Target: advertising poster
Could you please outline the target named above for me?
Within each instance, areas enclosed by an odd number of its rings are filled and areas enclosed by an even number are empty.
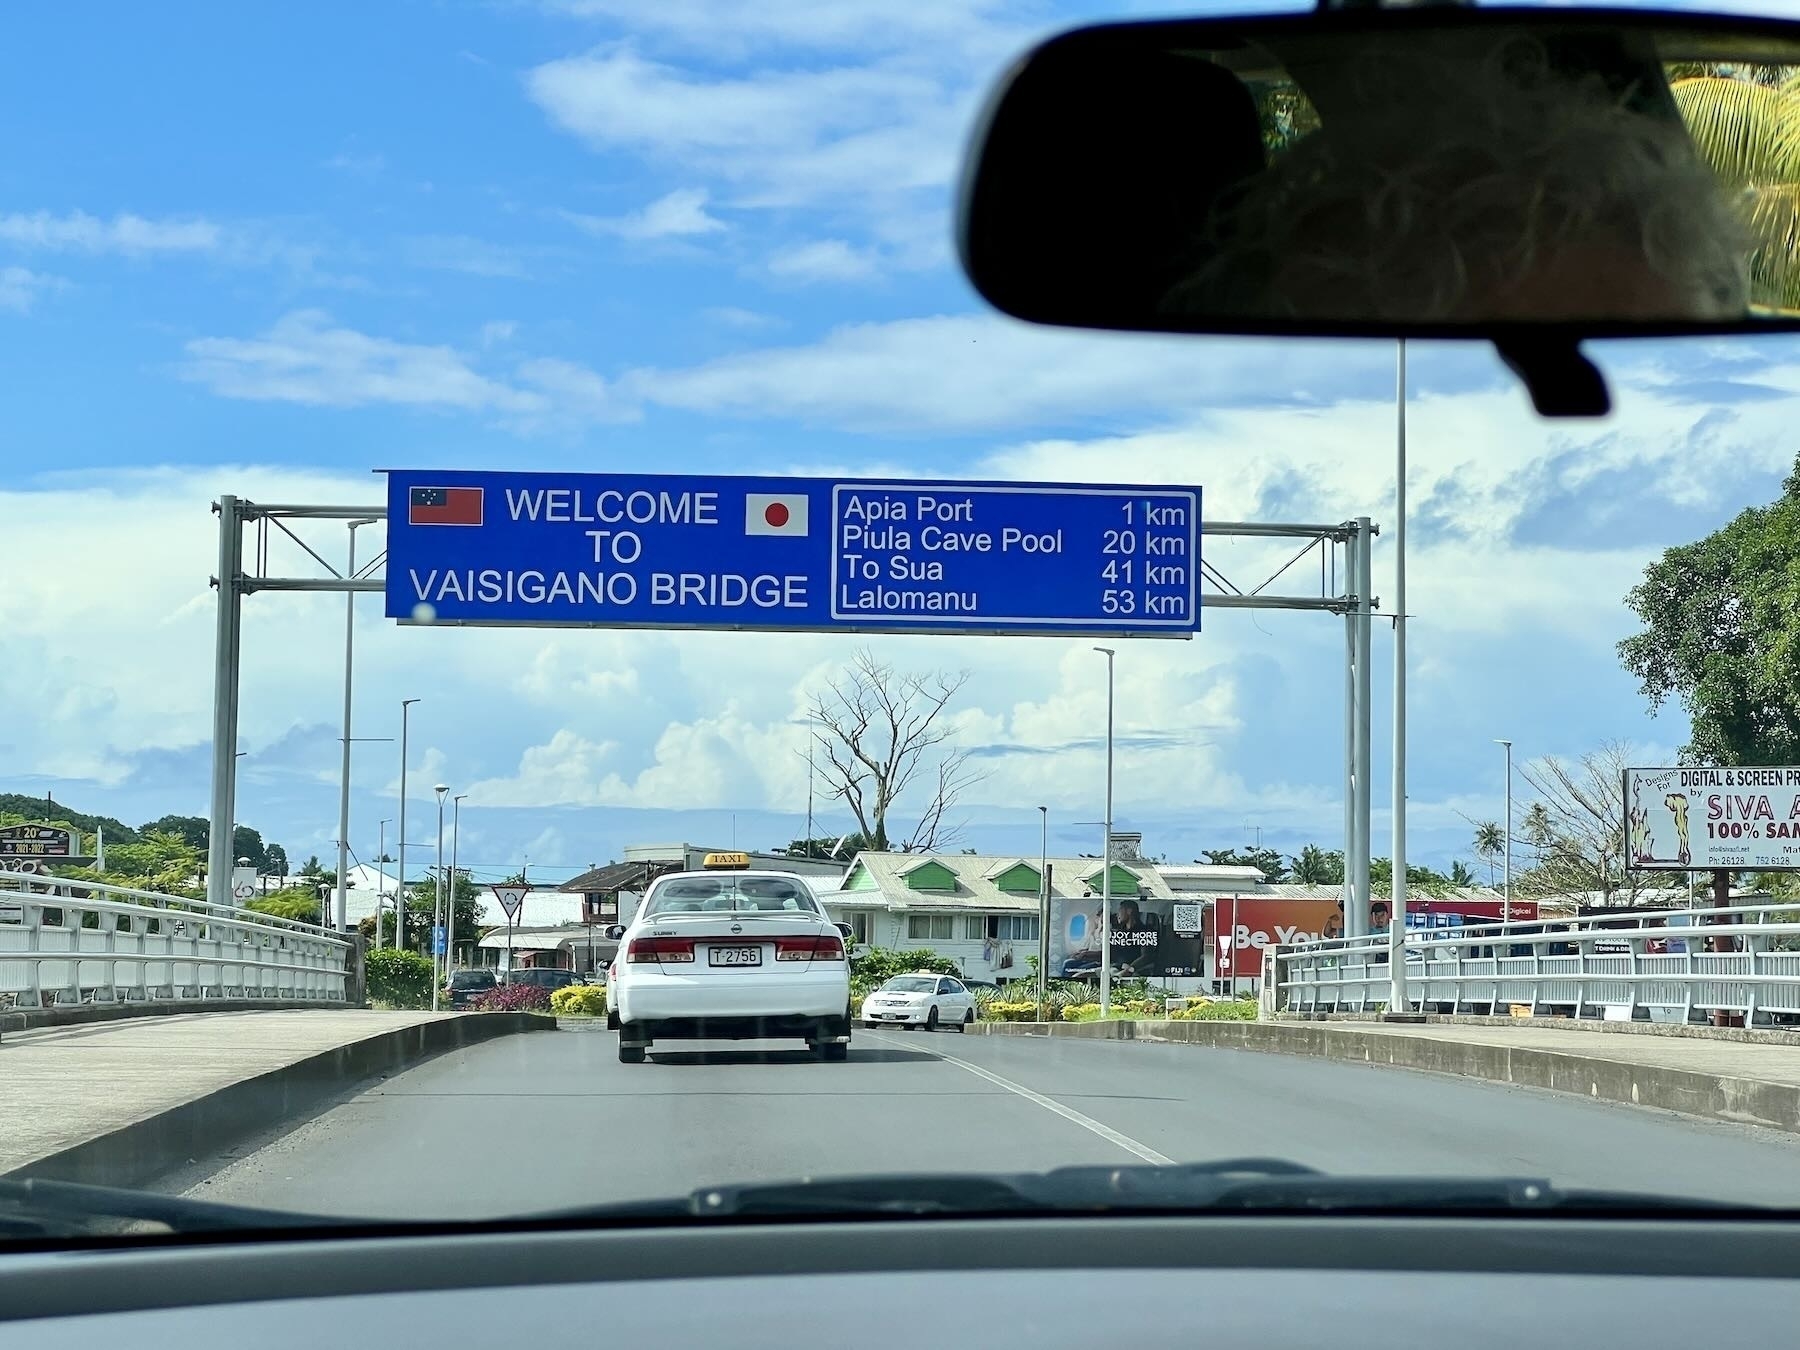
[[[1800,768],[1757,766],[1629,769],[1625,773],[1626,866],[1634,870],[1800,870]]]
[[[1204,973],[1209,935],[1204,926],[1204,907],[1191,901],[1124,896],[1113,899],[1111,968],[1116,979],[1196,977]],[[1101,898],[1096,895],[1082,898],[1057,897],[1052,900],[1048,971],[1052,978],[1095,978],[1100,972],[1103,919]]]
[[[1263,948],[1270,946],[1292,944],[1342,935],[1342,916],[1336,901],[1323,899],[1223,897],[1214,902],[1218,926],[1219,978],[1255,978],[1261,976]]]

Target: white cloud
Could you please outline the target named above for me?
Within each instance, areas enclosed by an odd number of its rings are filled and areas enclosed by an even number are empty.
[[[703,311],[703,316],[710,321],[727,327],[745,331],[765,330],[784,326],[785,321],[779,317],[732,306],[711,307]]]
[[[801,244],[780,250],[771,256],[766,265],[768,273],[780,279],[806,283],[860,281],[875,275],[879,269],[876,258],[870,251],[856,248],[843,240],[829,239]]]
[[[628,149],[735,184],[734,205],[794,206],[833,200],[872,209],[874,199],[891,203],[896,192],[945,186],[953,173],[973,93],[946,91],[940,74],[885,65],[764,71],[723,79],[646,59],[625,45],[546,63],[529,73],[527,90],[554,122],[599,149]]]
[[[17,266],[0,267],[0,309],[22,314],[30,311],[38,299],[46,293],[64,287],[67,283],[60,278]]]
[[[189,341],[183,375],[228,398],[294,402],[344,408],[383,404],[534,415],[549,411],[543,396],[479,374],[462,355],[450,347],[403,343],[335,326],[324,312],[306,309],[285,315],[260,339],[201,338]]]
[[[465,235],[432,235],[409,238],[402,243],[404,257],[412,266],[490,278],[525,279],[530,275],[522,250]]]
[[[219,249],[224,241],[224,232],[218,224],[200,218],[156,220],[130,213],[117,214],[108,221],[78,210],[60,215],[46,211],[0,214],[0,242],[23,248],[54,252],[111,253],[134,255],[161,253],[206,253]]]
[[[490,347],[510,342],[517,335],[519,324],[514,320],[497,320],[484,323],[481,328],[479,336],[482,347]]]
[[[601,217],[565,212],[566,219],[592,234],[611,235],[634,241],[694,237],[727,229],[725,223],[707,212],[708,191],[701,188],[684,188],[672,191],[639,210],[620,217]]]
[[[691,49],[730,53],[766,47],[843,51],[914,49],[941,45],[953,51],[986,44],[1008,33],[998,27],[1001,17],[1015,6],[1004,0],[914,0],[904,5],[793,3],[789,0],[750,5],[704,0],[665,0],[647,7],[630,0],[544,0],[548,8],[573,15],[628,24],[633,30],[664,38]]]

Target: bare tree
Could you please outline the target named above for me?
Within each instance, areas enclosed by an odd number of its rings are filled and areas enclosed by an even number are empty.
[[[866,650],[857,653],[847,669],[812,700],[815,742],[825,758],[819,769],[831,795],[843,801],[855,817],[859,833],[873,850],[896,848],[896,837],[890,833],[889,818],[907,796],[918,812],[917,823],[897,844],[901,852],[929,851],[952,843],[959,829],[945,818],[963,793],[983,776],[968,768],[967,751],[949,746],[955,732],[942,714],[969,678],[969,672],[901,673]]]
[[[1538,797],[1526,814],[1526,836],[1537,854],[1533,865],[1522,878],[1524,893],[1538,895],[1596,891],[1605,905],[1633,905],[1644,892],[1666,889],[1668,882],[1657,874],[1625,870],[1623,772],[1633,759],[1628,742],[1609,742],[1571,762],[1550,755],[1522,766],[1521,773]]]

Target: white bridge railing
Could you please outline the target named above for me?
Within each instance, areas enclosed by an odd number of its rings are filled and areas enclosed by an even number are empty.
[[[86,1004],[152,1003],[177,1000],[346,1001],[352,943],[317,926],[245,910],[122,887],[0,870],[0,1008],[37,1009]]]
[[[1746,1026],[1800,1016],[1800,921],[1800,907],[1763,900],[1756,903],[1556,921],[1522,921],[1459,929],[1408,930],[1405,941],[1408,1011],[1505,1015],[1517,1006],[1533,1013],[1684,1022],[1714,1010],[1743,1014]],[[1265,954],[1266,981],[1277,1013],[1351,1012],[1385,1010],[1392,990],[1386,934],[1269,949]]]

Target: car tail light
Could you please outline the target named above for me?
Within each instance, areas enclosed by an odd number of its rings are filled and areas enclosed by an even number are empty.
[[[781,961],[844,961],[845,949],[841,938],[835,934],[823,934],[814,936],[776,938],[776,960]]]
[[[666,937],[640,937],[632,939],[628,947],[627,958],[630,963],[690,963],[694,961],[695,945],[694,939]]]

